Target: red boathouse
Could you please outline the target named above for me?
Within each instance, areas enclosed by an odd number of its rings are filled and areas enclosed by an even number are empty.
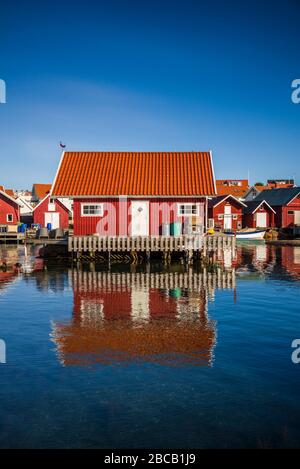
[[[70,213],[68,208],[58,199],[54,199],[50,201],[50,193],[37,205],[33,208],[33,220],[35,224],[38,224],[42,227],[47,227],[48,224],[51,224],[51,228],[54,229],[58,228],[67,229],[69,228],[69,217]]]
[[[256,197],[255,201],[260,201],[265,200],[273,209],[276,213],[275,218],[275,226],[279,228],[283,228],[292,227],[296,225],[300,225],[300,187],[295,187],[291,188],[284,188],[267,190],[263,191]]]
[[[190,233],[200,232],[205,229],[208,198],[216,195],[215,181],[212,162],[212,156],[210,152],[93,152],[64,152],[52,188],[51,199],[66,197],[73,199],[74,219],[74,235],[107,235],[142,236],[168,234],[168,229],[179,235],[188,229]]]
[[[243,213],[243,209],[247,206],[235,197],[231,195],[223,195],[210,200],[209,203],[209,219],[214,221],[210,223],[210,227],[213,227],[217,230],[232,230],[236,231],[242,228]]]
[[[12,197],[3,190],[0,190],[0,225],[4,226],[13,225],[17,225],[20,220],[20,204]]]
[[[244,209],[244,218],[243,223],[244,227],[251,228],[270,228],[275,226],[275,219],[276,213],[274,209],[264,200],[261,201],[256,199],[247,203],[247,205]]]

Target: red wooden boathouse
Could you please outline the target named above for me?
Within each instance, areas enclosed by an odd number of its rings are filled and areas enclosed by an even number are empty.
[[[274,209],[264,200],[256,200],[248,202],[246,207],[244,209],[243,213],[244,217],[243,222],[244,227],[253,228],[270,228],[275,226],[275,219],[276,213]]]
[[[215,229],[224,230],[232,230],[236,231],[242,228],[243,214],[243,209],[247,206],[235,197],[231,195],[224,195],[211,199],[209,202],[209,219],[212,220],[213,218],[213,224]]]
[[[0,190],[0,225],[17,225],[20,220],[20,204],[12,197],[3,190]]]
[[[54,229],[58,228],[67,229],[69,228],[69,217],[70,213],[69,209],[65,206],[63,202],[58,199],[54,199],[50,201],[50,194],[45,196],[43,200],[39,204],[34,207],[33,212],[33,220],[35,224],[38,224],[42,227],[47,227],[48,224],[51,224],[51,228]]]
[[[66,197],[73,198],[74,222],[74,235],[103,235],[144,236],[161,234],[164,226],[176,223],[176,234],[182,234],[183,224],[194,232],[201,231],[205,226],[207,218],[208,198],[216,195],[216,191],[211,152],[81,152],[64,152],[52,188],[51,199]]]
[[[295,187],[291,188],[284,188],[268,190],[264,190],[256,197],[255,201],[260,201],[265,200],[273,209],[276,213],[275,218],[275,226],[279,228],[283,228],[292,227],[296,225],[300,225],[300,187]]]

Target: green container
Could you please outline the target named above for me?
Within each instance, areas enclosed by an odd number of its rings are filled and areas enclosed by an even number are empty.
[[[173,222],[171,225],[171,235],[176,236],[180,236],[182,233],[182,223],[180,222]]]
[[[174,288],[176,289],[171,289],[170,292],[170,296],[174,298],[180,298],[181,296],[181,289],[179,288]]]

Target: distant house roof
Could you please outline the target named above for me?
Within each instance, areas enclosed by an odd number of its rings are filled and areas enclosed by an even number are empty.
[[[232,195],[239,198],[245,197],[244,196],[248,190],[249,189],[248,180],[241,179],[235,180],[237,179],[227,179],[225,180],[216,180],[216,183],[217,193],[219,196],[224,195]]]
[[[218,205],[225,200],[230,198],[234,200],[239,204],[242,206],[246,207],[246,204],[242,202],[234,196],[230,194],[228,195],[219,196],[209,200],[209,207],[214,207]]]
[[[34,185],[33,183],[33,187],[32,191],[35,196],[40,200],[44,198],[45,198],[46,195],[50,193],[51,189],[51,184],[43,184],[35,183]]]
[[[285,188],[265,190],[258,194],[255,200],[260,201],[265,200],[269,205],[273,206],[277,206],[286,205],[300,193],[300,187],[294,187],[292,188]]]
[[[14,190],[12,189],[5,189],[6,194],[10,195],[11,197],[15,197]]]
[[[63,207],[64,208],[70,213],[71,213],[70,207],[68,205],[67,201],[63,200],[65,199],[58,198],[57,200]],[[32,210],[33,212],[44,203],[45,200],[50,197],[50,194],[47,194],[39,203],[32,208]]]
[[[136,196],[187,196],[212,195],[216,194],[211,152],[64,152],[60,164],[52,189],[52,196],[62,197],[87,196],[117,196],[121,195]]]
[[[0,185],[0,191],[4,191],[4,186]]]
[[[260,206],[264,204],[265,204],[275,213],[276,213],[272,207],[265,201],[267,200],[258,200],[258,198],[255,199],[255,200],[247,202],[245,208],[243,209],[243,213],[246,214],[251,214],[255,213]]]
[[[0,189],[0,194],[2,195],[15,204],[21,206],[20,202],[18,201],[13,197],[12,197],[4,191]]]

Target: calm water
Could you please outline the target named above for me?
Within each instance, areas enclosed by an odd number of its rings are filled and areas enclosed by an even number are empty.
[[[27,274],[12,272],[0,275],[0,338],[6,341],[6,364],[0,364],[0,447],[103,447],[107,448],[166,447],[226,448],[231,447],[300,447],[300,365],[292,364],[292,340],[300,337],[300,247],[267,248],[264,244],[240,246],[231,268],[203,272],[185,271],[181,266],[162,269],[157,266],[130,271],[130,267],[120,270],[114,265],[109,273],[104,268],[89,266],[73,270],[61,266],[46,265],[30,256],[25,262],[23,248],[2,250],[0,256],[12,265],[18,258],[26,264]],[[227,257],[226,266],[231,267]]]

